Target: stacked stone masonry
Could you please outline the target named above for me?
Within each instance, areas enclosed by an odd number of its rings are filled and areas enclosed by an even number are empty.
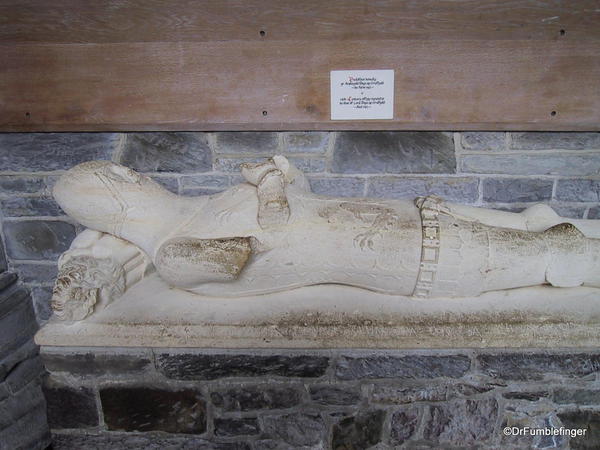
[[[596,448],[600,440],[600,353],[596,351],[481,351],[463,350],[441,351],[254,351],[134,349],[48,348],[42,353],[49,373],[45,386],[54,449],[200,448],[205,449],[309,449],[473,448],[486,449],[557,448]],[[583,436],[506,436],[504,427],[561,428],[586,430]]]
[[[17,285],[16,274],[5,271],[6,267],[4,256],[4,250],[0,243],[0,449],[22,449],[33,450],[46,448],[51,440],[46,418],[46,405],[41,388],[41,380],[44,372],[37,348],[33,342],[33,335],[37,329],[37,323],[35,317],[31,298],[27,290]]]
[[[170,190],[183,195],[198,195],[215,193],[241,181],[239,166],[241,162],[261,160],[274,154],[285,154],[309,176],[314,192],[335,196],[363,196],[393,198],[413,198],[420,195],[435,194],[460,203],[517,211],[539,202],[550,204],[560,215],[576,218],[600,219],[600,133],[544,132],[238,132],[200,133],[175,133],[54,133],[0,134],[0,209],[2,217],[1,237],[6,245],[9,266],[31,290],[38,319],[44,322],[50,315],[49,301],[58,258],[81,228],[67,217],[52,199],[51,189],[58,177],[75,164],[92,159],[113,160],[147,174]]]

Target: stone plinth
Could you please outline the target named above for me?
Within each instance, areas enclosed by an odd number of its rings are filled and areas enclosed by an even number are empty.
[[[44,346],[69,346],[180,347],[253,348],[436,348],[529,347],[596,347],[600,342],[600,294],[598,289],[537,287],[487,293],[475,298],[422,299],[385,295],[352,287],[325,285],[302,288],[282,293],[240,298],[207,298],[169,287],[154,273],[136,285],[107,308],[80,322],[70,323],[52,320],[37,333],[36,342]]]
[[[445,448],[515,449],[528,448],[597,448],[600,443],[600,415],[598,411],[600,363],[598,350],[428,350],[285,350],[269,349],[249,350],[199,349],[44,347],[41,355],[50,374],[45,385],[54,449],[94,448],[113,449],[168,448],[244,449]],[[505,436],[504,427],[585,429],[585,436]]]

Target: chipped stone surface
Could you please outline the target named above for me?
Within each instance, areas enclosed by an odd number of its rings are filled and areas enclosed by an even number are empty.
[[[332,385],[316,385],[309,388],[311,400],[316,403],[326,405],[351,405],[358,404],[361,398],[360,391],[356,388],[344,387]]]
[[[567,150],[600,149],[600,133],[596,132],[512,132],[511,148],[517,150]]]
[[[46,348],[42,353],[42,357],[44,365],[49,372],[64,372],[78,376],[85,376],[92,375],[96,376],[120,374],[140,374],[154,366],[149,352],[136,349],[122,349],[117,355],[109,349],[91,352],[79,351],[74,351],[66,353],[58,349]]]
[[[278,415],[270,415],[264,416],[262,420],[264,435],[270,438],[279,440],[293,448],[297,448],[301,446],[323,446],[325,441],[326,426],[322,418],[318,413],[303,412],[297,413]]]
[[[215,436],[224,437],[258,435],[260,432],[260,427],[256,418],[216,418],[214,421],[214,430]]]
[[[550,200],[552,196],[552,192],[554,181],[545,179],[504,178],[487,178],[482,181],[483,200],[489,202],[502,202],[506,203],[515,202],[533,202]]]
[[[0,175],[0,194],[4,194],[8,195],[15,194],[29,194],[42,192],[46,186],[43,177],[33,177],[9,175]]]
[[[445,177],[427,178],[423,177],[419,178],[415,177],[404,178],[386,177],[370,178],[367,193],[367,197],[384,198],[407,199],[413,199],[419,196],[436,195],[448,200],[464,203],[471,203],[476,201],[479,195],[478,190],[479,182],[476,178],[460,177]]]
[[[600,201],[600,180],[596,179],[561,179],[557,181],[556,194],[556,199],[564,201],[595,202]]]
[[[414,436],[417,428],[420,415],[420,411],[416,408],[412,407],[413,408],[404,408],[394,411],[391,416],[390,427],[391,427],[390,436],[390,443],[394,445],[401,445]]]
[[[457,445],[467,445],[480,444],[490,440],[494,434],[494,425],[497,419],[498,409],[497,400],[493,399],[456,401],[441,405],[429,406],[429,417],[425,426],[424,438],[437,443],[445,443]]]
[[[212,156],[206,133],[180,132],[176,133],[166,132],[154,132],[150,133],[131,133],[127,134],[120,162],[140,172],[166,172],[189,173],[210,171],[212,167]]]
[[[59,255],[68,249],[71,242],[75,236],[75,227],[69,223],[58,221],[52,221],[30,220],[31,221],[4,222],[3,228],[6,239],[6,250],[9,257],[16,259],[39,260],[53,260],[57,259]]]
[[[216,134],[216,151],[219,153],[246,153],[269,154],[274,154],[278,148],[278,133],[272,132],[220,132]]]
[[[330,136],[330,132],[318,132],[309,131],[305,132],[289,132],[284,134],[284,148],[286,152],[293,153],[325,153],[328,147],[329,140]]]
[[[377,356],[354,357],[344,356],[338,362],[335,371],[337,378],[344,380],[371,378],[431,378],[442,377],[457,378],[462,376],[470,369],[470,361],[468,357],[463,355],[441,356],[428,356],[416,355],[409,357]]]
[[[558,375],[569,377],[583,377],[600,371],[600,354],[591,353],[575,353],[562,355],[543,353],[534,353],[530,354],[520,353],[503,353],[498,355],[490,354],[485,354],[477,356],[482,372],[495,378],[511,380],[541,380],[549,376]]]
[[[332,449],[361,448],[368,448],[377,444],[381,441],[383,425],[385,418],[385,412],[382,410],[363,410],[356,415],[342,419],[337,424],[333,426],[332,445]]]
[[[217,354],[213,355],[193,354],[177,354],[159,353],[157,357],[157,366],[168,378],[187,380],[209,380],[228,377],[247,377],[267,375],[294,377],[320,377],[324,374],[329,362],[329,357],[308,355],[289,356],[281,355],[274,356]]]
[[[456,166],[452,134],[437,132],[341,132],[336,140],[332,164],[332,171],[338,173],[454,173]]]
[[[587,154],[564,154],[560,153],[544,154],[466,154],[461,157],[461,172],[466,173],[521,175],[525,176],[538,175],[581,176],[591,176],[600,174],[600,152]]]
[[[48,418],[50,427],[58,429],[96,427],[99,422],[96,405],[95,393],[91,389],[84,387],[79,387],[75,388],[67,385],[63,385],[56,382],[50,378],[47,378],[43,388],[48,410]]]
[[[505,149],[506,136],[506,132],[463,132],[461,135],[461,144],[463,149],[473,151],[500,151]]]
[[[281,386],[283,387],[258,385],[254,386],[240,387],[211,393],[211,399],[214,405],[218,408],[228,412],[237,411],[248,411],[264,409],[285,409],[299,404],[301,400],[301,394],[299,388],[294,386]]]
[[[206,430],[206,404],[200,392],[194,389],[165,389],[142,387],[114,386],[100,389],[100,398],[104,414],[104,420],[109,430],[126,431],[162,431],[170,433],[201,434]]]
[[[13,197],[6,199],[0,200],[0,207],[6,217],[17,217],[40,216],[60,216],[65,214],[57,203],[52,198],[44,197]]]
[[[90,160],[109,160],[120,136],[115,133],[0,133],[0,166],[2,171],[37,171],[44,172],[58,170],[64,170],[83,162]]]
[[[359,197],[363,195],[365,180],[360,178],[350,178],[346,177],[342,178],[338,177],[324,177],[322,178],[310,178],[310,185],[312,190],[315,194],[331,196],[350,197]]]

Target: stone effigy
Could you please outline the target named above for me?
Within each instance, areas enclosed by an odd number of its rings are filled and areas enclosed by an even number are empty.
[[[167,191],[147,177],[112,162],[93,161],[76,166],[63,175],[54,188],[54,197],[67,214],[89,229],[80,234],[61,258],[52,304],[56,316],[69,321],[80,320],[102,309],[155,270],[166,285],[206,297],[255,297],[309,286],[338,285],[342,294],[349,285],[383,295],[434,299],[439,298],[476,297],[483,293],[541,285],[600,288],[600,221],[563,219],[547,206],[537,205],[519,214],[451,204],[436,197],[417,198],[414,202],[399,200],[331,198],[312,194],[305,176],[283,157],[277,156],[263,163],[243,165],[242,174],[247,182],[212,196],[181,197]]]

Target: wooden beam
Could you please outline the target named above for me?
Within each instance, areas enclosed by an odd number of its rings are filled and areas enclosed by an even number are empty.
[[[266,1],[252,0],[190,1],[127,0],[93,2],[28,0],[17,2],[0,1],[0,129],[0,131],[312,129],[379,129],[600,130],[600,1],[561,2],[549,1],[366,1],[336,0],[328,2]],[[395,112],[393,120],[359,121],[331,121],[329,106],[329,71],[348,69],[395,69]]]

